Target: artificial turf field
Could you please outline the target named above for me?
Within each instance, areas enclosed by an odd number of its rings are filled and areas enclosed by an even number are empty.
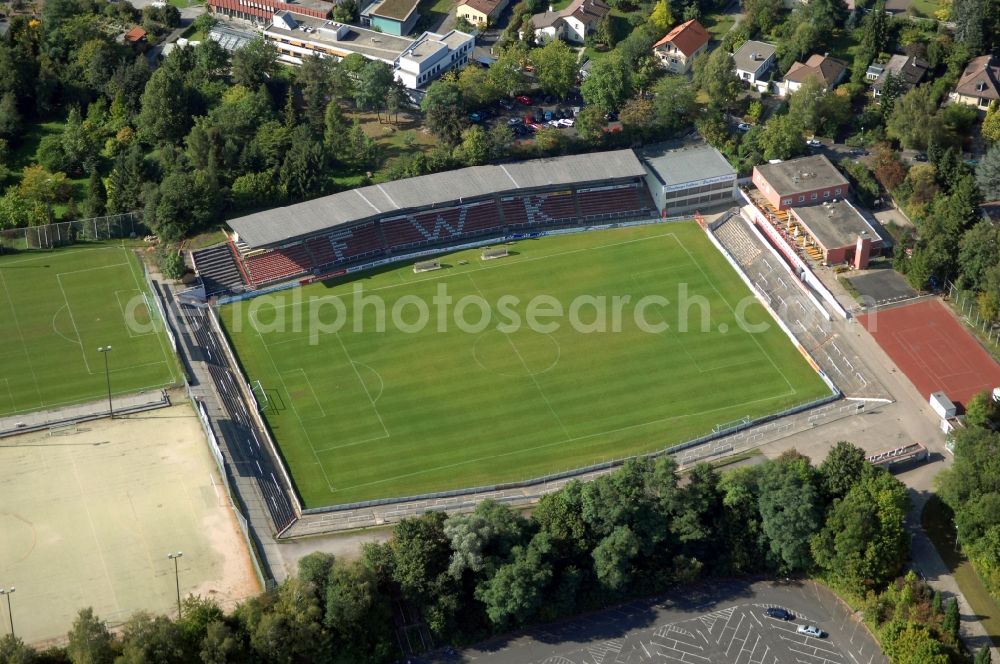
[[[0,256],[0,336],[5,342],[0,349],[0,416],[107,398],[104,358],[97,348],[110,345],[109,363],[112,393],[121,394],[173,384],[177,381],[177,364],[165,337],[161,320],[152,320],[142,271],[136,256],[121,244],[104,243],[46,251],[29,252]],[[127,316],[137,324],[129,326]]]
[[[523,479],[658,449],[710,432],[715,425],[768,414],[826,395],[827,388],[695,223],[686,222],[574,234],[518,242],[508,257],[483,262],[478,249],[442,256],[442,270],[414,274],[411,263],[347,281],[319,283],[221,307],[220,316],[248,378],[269,395],[264,412],[306,508],[409,495]],[[522,301],[513,308],[525,323],[528,300],[539,294],[551,295],[566,308],[579,295],[608,296],[608,331],[584,333],[562,318],[556,331],[498,330],[496,325],[508,322],[498,305],[501,296],[514,295]],[[432,299],[441,283],[455,300],[477,294],[493,306],[493,318],[485,330],[473,333],[458,329],[448,312],[446,331],[440,332]],[[355,283],[364,287],[363,297],[382,297],[388,313],[401,298],[427,301],[431,320],[421,332],[400,330],[390,321],[378,332],[376,307],[366,306],[358,323],[354,319]],[[331,305],[340,298],[348,315],[337,333],[320,334],[310,343],[310,307]],[[710,329],[701,332],[700,308],[692,308],[690,330],[679,332],[679,289],[685,283],[689,297],[703,296],[710,305]],[[645,309],[649,324],[666,321],[672,327],[661,333],[644,332],[634,320],[635,302],[647,295],[664,295],[672,304]],[[753,334],[740,330],[734,310],[744,298],[751,298],[743,318],[751,323],[772,322],[766,331]],[[622,311],[620,332],[611,331],[611,296],[631,296]],[[419,315],[411,300],[402,317],[410,325]],[[594,307],[582,307],[579,319],[592,323]],[[464,319],[477,323],[481,310],[470,306]],[[320,317],[333,323],[332,305]]]

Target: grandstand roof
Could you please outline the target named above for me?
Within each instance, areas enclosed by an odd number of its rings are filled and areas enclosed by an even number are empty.
[[[730,176],[735,179],[736,171],[716,148],[700,140],[691,142],[663,143],[647,147],[640,151],[642,157],[656,178],[669,190],[682,185],[715,178]]]
[[[564,185],[643,176],[645,170],[632,150],[613,151],[534,160],[501,165],[480,166],[410,178],[350,190],[298,204],[265,211],[231,220],[227,223],[247,245],[254,248],[277,245],[342,225],[394,212],[466,201],[496,194],[556,185]]]

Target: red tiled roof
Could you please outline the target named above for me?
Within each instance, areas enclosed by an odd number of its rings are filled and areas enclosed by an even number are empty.
[[[654,44],[654,48],[670,43],[688,58],[709,41],[709,35],[703,26],[696,20],[692,19],[675,27],[663,38]]]
[[[136,26],[126,32],[124,37],[126,41],[134,43],[140,41],[145,38],[147,34],[143,28]]]

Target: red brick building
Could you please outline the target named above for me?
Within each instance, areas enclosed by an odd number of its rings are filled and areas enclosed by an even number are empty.
[[[208,0],[208,8],[210,12],[225,16],[266,23],[270,23],[275,13],[279,11],[288,11],[294,14],[321,19],[327,18],[335,4],[321,0],[298,0],[292,4],[278,0]]]
[[[814,155],[776,163],[763,164],[754,168],[752,176],[752,182],[760,192],[775,209],[783,210],[796,206],[810,205],[847,197],[849,190],[849,182],[824,155]]]

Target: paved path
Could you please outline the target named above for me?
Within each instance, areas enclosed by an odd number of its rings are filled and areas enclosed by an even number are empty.
[[[73,423],[107,417],[109,412],[109,403],[107,399],[99,399],[91,402],[66,406],[54,409],[24,413],[0,418],[0,437],[20,434],[52,427],[65,426]],[[156,390],[113,396],[110,405],[117,416],[170,406],[170,400],[165,390]]]

